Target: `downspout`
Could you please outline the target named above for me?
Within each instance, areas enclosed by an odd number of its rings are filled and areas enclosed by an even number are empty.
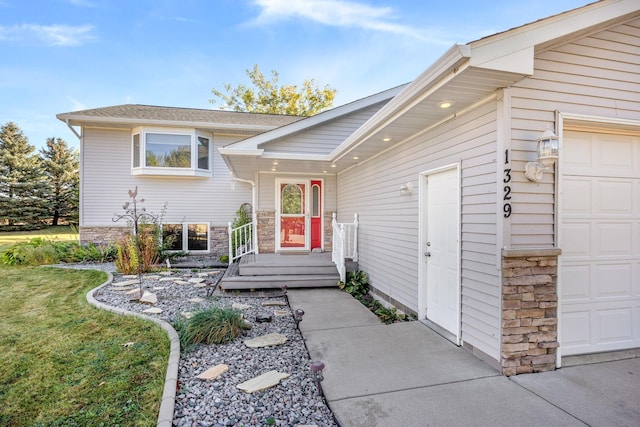
[[[257,229],[257,224],[256,201],[256,191],[255,182],[251,180],[244,179],[236,177],[233,171],[230,171],[230,175],[233,182],[234,181],[250,184],[252,187],[252,223],[253,221],[252,233],[253,247],[257,255],[259,252],[258,246]]]
[[[72,126],[69,121],[69,119],[66,119],[65,122],[67,126],[74,134],[80,141],[80,142],[82,141],[82,137],[81,136]]]

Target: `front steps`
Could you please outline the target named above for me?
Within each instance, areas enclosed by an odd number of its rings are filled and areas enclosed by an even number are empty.
[[[219,285],[222,290],[249,289],[280,288],[283,284],[290,288],[321,287],[336,287],[340,279],[335,265],[331,260],[331,253],[311,253],[309,254],[271,254],[245,255],[240,261],[230,265]]]

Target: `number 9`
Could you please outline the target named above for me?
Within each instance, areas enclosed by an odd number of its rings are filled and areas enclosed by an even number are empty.
[[[504,204],[503,209],[504,213],[504,217],[506,218],[510,217],[510,216],[512,212],[512,208],[510,204],[508,203],[506,204]]]

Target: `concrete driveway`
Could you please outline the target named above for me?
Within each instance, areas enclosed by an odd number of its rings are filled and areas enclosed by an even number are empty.
[[[384,325],[365,307],[343,291],[334,288],[289,290],[288,295],[292,309],[302,308],[306,313],[300,327],[313,360],[322,360],[326,366],[322,384],[326,399],[342,427],[409,426],[598,426],[640,426],[640,358],[566,368],[552,372],[507,378],[465,350],[454,345],[419,322],[410,322]]]

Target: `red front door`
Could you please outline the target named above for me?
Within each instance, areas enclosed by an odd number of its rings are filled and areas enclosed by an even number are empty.
[[[322,248],[322,181],[311,181],[311,234],[311,249]]]

